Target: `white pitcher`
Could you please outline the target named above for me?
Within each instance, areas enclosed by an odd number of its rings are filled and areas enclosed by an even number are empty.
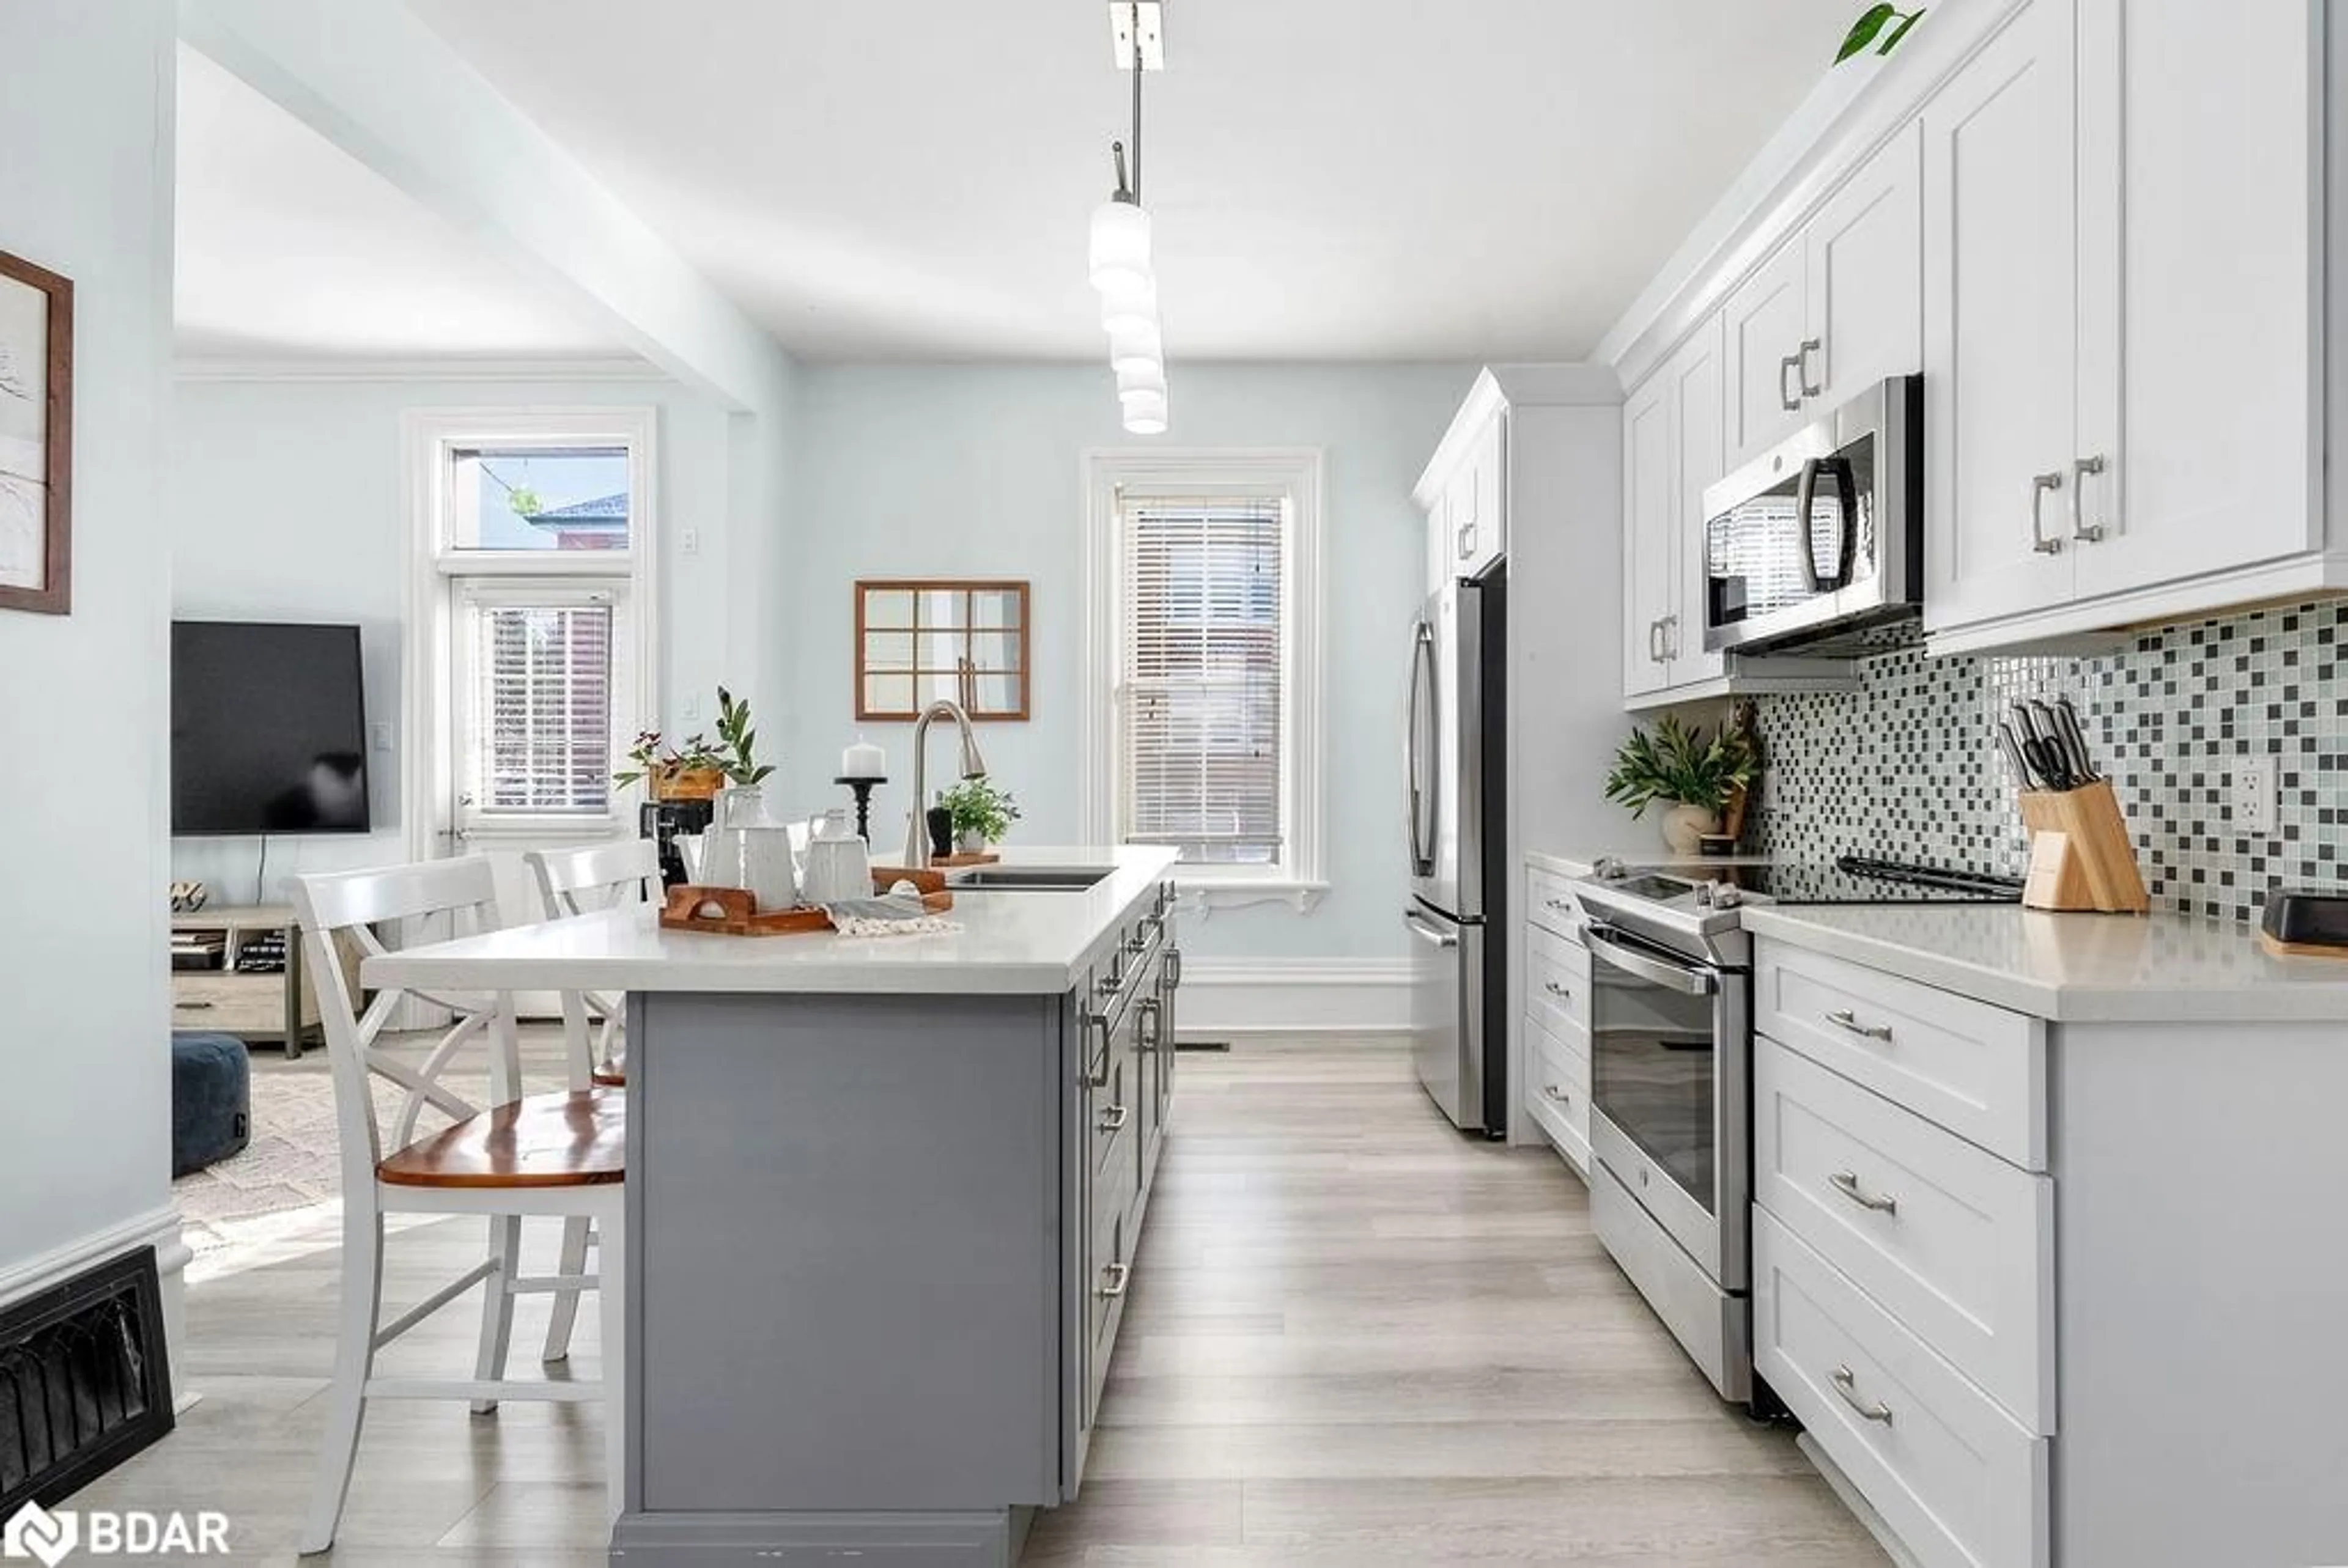
[[[872,894],[868,845],[850,826],[845,808],[835,808],[810,821],[810,836],[807,845],[803,896],[807,904],[829,905],[853,899],[869,898]]]
[[[704,885],[748,889],[761,912],[790,908],[798,902],[788,826],[767,816],[761,790],[746,784],[724,791],[716,802],[716,825],[705,834],[702,855]]]

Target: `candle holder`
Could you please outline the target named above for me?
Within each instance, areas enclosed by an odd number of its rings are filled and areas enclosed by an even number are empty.
[[[876,787],[888,782],[885,776],[862,777],[843,775],[835,778],[835,784],[846,786],[854,793],[858,834],[870,845],[870,811],[871,795]]]

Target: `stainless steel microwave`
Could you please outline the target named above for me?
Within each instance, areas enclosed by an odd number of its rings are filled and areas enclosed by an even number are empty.
[[[1804,427],[1704,491],[1705,649],[1842,656],[1912,641],[1920,632],[1922,592],[1922,377],[1889,378]]]

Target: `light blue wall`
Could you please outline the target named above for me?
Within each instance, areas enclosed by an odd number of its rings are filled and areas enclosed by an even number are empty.
[[[1034,693],[1031,722],[984,725],[987,763],[1026,810],[1015,836],[1031,844],[1076,843],[1079,834],[1080,668],[1083,649],[1083,454],[1092,448],[1148,447],[1120,430],[1112,379],[1104,368],[1043,365],[802,366],[796,402],[787,573],[792,709],[783,728],[792,801],[811,807],[846,795],[830,784],[840,748],[853,736],[851,583],[861,577],[999,576],[1032,581]],[[1172,369],[1175,427],[1164,445],[1182,447],[1318,446],[1326,456],[1325,595],[1328,899],[1306,917],[1283,907],[1220,911],[1186,934],[1186,946],[1204,955],[1273,958],[1399,956],[1406,884],[1398,825],[1402,634],[1421,596],[1423,522],[1408,492],[1474,378],[1474,366],[1177,366]],[[909,797],[911,726],[868,725],[869,737],[888,749],[893,783],[875,798],[875,844],[897,843]],[[932,737],[939,769],[950,762],[943,737]]]

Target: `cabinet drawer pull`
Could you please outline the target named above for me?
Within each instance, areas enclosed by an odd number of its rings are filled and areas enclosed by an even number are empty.
[[[1661,641],[1663,624],[1661,618],[1650,622],[1648,643],[1648,652],[1651,662],[1660,663],[1663,661]]]
[[[1554,979],[1544,980],[1544,989],[1552,996],[1570,1000],[1572,994],[1570,989]]]
[[[1833,1188],[1862,1208],[1889,1214],[1896,1214],[1898,1206],[1896,1198],[1888,1194],[1871,1194],[1862,1189],[1859,1176],[1851,1171],[1839,1171],[1830,1174],[1828,1179]]]
[[[1825,388],[1814,380],[1811,366],[1812,356],[1822,350],[1822,342],[1818,339],[1806,339],[1800,345],[1797,356],[1800,388],[1805,399],[1821,396]]]
[[[213,1009],[215,1005],[214,1001],[204,999],[175,1001],[175,1010],[208,1010]]]
[[[1570,1107],[1571,1103],[1571,1096],[1560,1085],[1551,1083],[1544,1086],[1543,1092],[1547,1098],[1557,1103]]]
[[[1096,1295],[1104,1299],[1113,1299],[1126,1295],[1130,1276],[1130,1266],[1121,1261],[1103,1266],[1102,1283],[1096,1287]]]
[[[2096,455],[2075,459],[2069,505],[2073,538],[2082,542],[2097,542],[2106,536],[2103,525],[2085,523],[2083,515],[2085,480],[2087,477],[2100,475],[2105,472],[2106,465],[2104,456]]]
[[[1549,897],[1544,900],[1547,908],[1561,913],[1570,912],[1573,907],[1572,900],[1555,897]]]
[[[1097,1123],[1098,1131],[1113,1133],[1122,1130],[1130,1118],[1130,1107],[1123,1104],[1112,1104],[1107,1108]]]
[[[1856,1395],[1856,1375],[1848,1365],[1837,1367],[1830,1378],[1836,1391],[1847,1405],[1866,1420],[1889,1425],[1893,1422],[1893,1412],[1890,1407],[1879,1401],[1873,1404],[1863,1403]]]
[[[2043,501],[2047,493],[2063,489],[2064,477],[2059,470],[2033,476],[2031,483],[2031,520],[2033,548],[2034,552],[2048,555],[2061,553],[2065,541],[2059,537],[2048,538],[2044,531]]]
[[[1144,998],[1137,1004],[1138,1013],[1136,1034],[1136,1048],[1141,1053],[1153,1053],[1163,1045],[1163,1002],[1159,997]]]
[[[1801,406],[1801,398],[1797,391],[1789,391],[1787,377],[1798,369],[1800,357],[1799,354],[1784,357],[1780,362],[1779,391],[1782,409],[1789,412],[1797,411]]]
[[[1893,1039],[1893,1031],[1889,1025],[1873,1025],[1861,1023],[1852,1010],[1840,1009],[1826,1014],[1827,1020],[1849,1033],[1890,1044]]]

